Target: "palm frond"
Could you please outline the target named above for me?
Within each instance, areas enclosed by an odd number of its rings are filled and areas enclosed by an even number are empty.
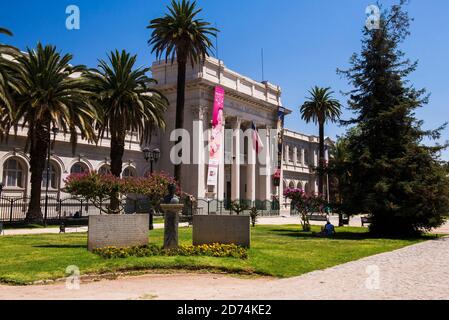
[[[201,13],[202,9],[197,9],[195,1],[191,2],[186,0],[178,1],[172,0],[171,4],[168,8],[168,12],[164,17],[151,20],[147,28],[153,30],[148,43],[152,48],[152,53],[155,53],[158,59],[162,58],[165,53],[165,61],[171,59],[172,63],[176,58],[184,62],[190,60],[192,66],[210,54],[210,50],[214,47],[210,37],[216,37],[218,30],[202,19],[197,18],[198,14]]]

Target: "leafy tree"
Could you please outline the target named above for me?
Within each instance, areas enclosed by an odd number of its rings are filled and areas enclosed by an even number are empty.
[[[301,107],[300,110],[302,115],[302,119],[308,122],[313,122],[319,125],[319,166],[317,171],[319,176],[318,187],[319,194],[324,194],[324,174],[325,158],[324,129],[325,123],[329,121],[334,122],[338,120],[341,114],[341,106],[338,100],[334,99],[332,96],[333,92],[328,88],[321,88],[316,86],[309,92],[311,96],[307,100]]]
[[[18,71],[15,75],[15,84],[11,93],[14,105],[13,112],[8,121],[7,134],[11,128],[16,129],[20,126],[28,128],[27,142],[25,148],[30,154],[31,188],[31,197],[26,217],[26,221],[30,223],[38,223],[42,221],[41,200],[41,188],[43,174],[53,127],[57,127],[61,132],[70,134],[70,140],[74,152],[77,143],[78,135],[90,142],[96,141],[94,126],[97,118],[96,110],[89,102],[88,93],[85,89],[85,80],[78,75],[86,68],[82,66],[71,66],[72,55],[68,54],[61,56],[54,46],[42,46],[39,42],[35,50],[27,49],[27,53],[16,58]]]
[[[210,23],[196,17],[203,10],[197,8],[196,1],[191,2],[187,0],[178,1],[172,0],[170,8],[168,7],[169,13],[163,17],[152,20],[147,28],[153,30],[150,40],[148,42],[153,48],[151,53],[155,52],[158,59],[165,55],[166,62],[171,57],[172,64],[176,58],[178,71],[177,88],[176,120],[175,129],[179,129],[183,128],[184,120],[185,91],[186,79],[186,68],[189,60],[193,68],[195,63],[199,63],[205,59],[213,45],[209,37],[216,36],[217,29],[210,26]],[[181,165],[175,165],[175,178],[181,185]],[[180,137],[178,143],[182,142]]]
[[[338,72],[347,77],[354,89],[349,93],[349,105],[355,116],[344,124],[357,126],[359,133],[349,136],[347,144],[349,155],[347,167],[352,175],[342,198],[349,213],[370,213],[372,217],[371,232],[384,235],[409,235],[440,226],[443,222],[442,214],[449,204],[448,179],[445,175],[439,161],[440,152],[447,145],[424,146],[422,142],[424,138],[438,139],[444,126],[435,130],[427,131],[422,129],[423,122],[415,118],[414,111],[429,102],[424,90],[418,90],[409,84],[407,77],[417,68],[417,63],[404,58],[404,53],[398,48],[409,34],[410,18],[404,8],[406,1],[402,1],[397,5],[393,5],[390,10],[384,10],[381,16],[379,29],[364,29],[363,45],[361,54],[352,56],[349,70]]]
[[[120,177],[122,173],[122,160],[125,149],[126,133],[133,132],[138,134],[142,143],[148,143],[151,139],[151,134],[155,128],[165,128],[164,114],[168,104],[167,99],[158,91],[151,87],[156,81],[146,75],[150,68],[135,68],[137,56],[132,56],[125,51],[114,51],[108,57],[108,62],[103,60],[99,61],[98,69],[93,69],[86,73],[86,77],[89,83],[90,89],[93,94],[93,100],[99,111],[101,121],[98,126],[99,135],[102,139],[106,133],[110,134],[111,144],[110,150],[111,172],[115,177]],[[111,210],[119,212],[119,194],[111,195]]]

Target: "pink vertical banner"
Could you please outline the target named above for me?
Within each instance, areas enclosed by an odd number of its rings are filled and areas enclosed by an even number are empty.
[[[212,121],[212,131],[209,142],[209,167],[208,174],[207,185],[215,187],[217,186],[217,180],[220,162],[224,160],[220,158],[222,147],[222,138],[224,133],[223,120],[224,98],[225,92],[223,88],[219,86],[215,87],[214,101]]]

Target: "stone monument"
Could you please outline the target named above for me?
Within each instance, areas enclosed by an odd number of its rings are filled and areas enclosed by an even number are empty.
[[[179,220],[179,216],[183,209],[184,205],[180,203],[179,197],[175,196],[176,189],[176,185],[172,184],[168,186],[168,195],[164,199],[163,204],[161,204],[161,208],[164,213],[164,249],[174,249],[178,248],[178,234]]]

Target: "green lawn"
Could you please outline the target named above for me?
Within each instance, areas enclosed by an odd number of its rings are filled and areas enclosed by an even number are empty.
[[[300,226],[259,226],[252,229],[252,247],[249,252],[249,260],[243,260],[228,258],[198,257],[146,257],[142,258],[132,257],[124,259],[104,260],[86,250],[87,234],[79,234],[8,236],[0,236],[0,283],[24,284],[39,280],[60,278],[65,276],[65,268],[70,265],[77,265],[83,274],[124,271],[131,270],[170,269],[224,271],[232,273],[257,274],[279,277],[288,277],[300,275],[311,271],[330,267],[364,257],[401,248],[429,238],[427,237],[416,239],[377,239],[369,237],[367,229],[346,227],[337,229],[338,235],[333,239],[316,238],[309,233],[299,232]],[[183,227],[180,231],[180,242],[191,245],[191,229]],[[155,230],[150,233],[150,242],[162,245],[163,230]],[[318,227],[314,227],[314,231],[318,231]]]

